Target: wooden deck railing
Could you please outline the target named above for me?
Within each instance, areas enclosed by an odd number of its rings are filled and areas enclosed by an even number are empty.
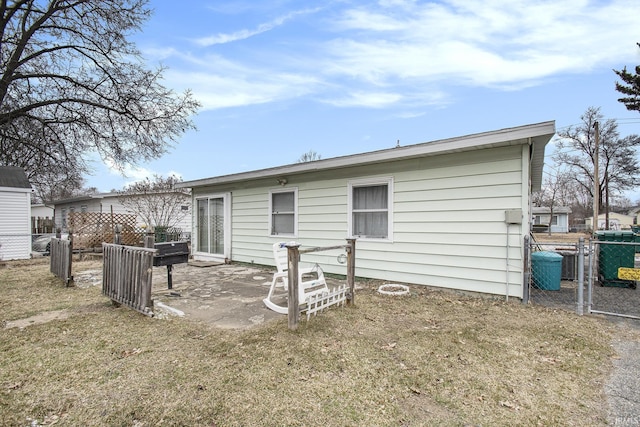
[[[151,298],[153,259],[155,249],[117,245],[103,242],[103,294],[109,298],[116,304],[124,304],[148,316],[153,316],[153,302]]]
[[[73,280],[72,274],[72,255],[73,245],[72,240],[69,240],[57,238],[51,238],[50,247],[50,272],[64,281],[66,286],[69,286]]]

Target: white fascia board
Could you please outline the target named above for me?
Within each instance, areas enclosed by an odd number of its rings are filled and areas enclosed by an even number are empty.
[[[376,151],[308,162],[299,163],[234,174],[177,183],[176,188],[187,188],[234,183],[234,182],[319,171],[379,163],[458,152],[515,145],[530,144],[533,138],[540,141],[542,150],[534,150],[534,153],[541,151],[544,153],[544,146],[555,133],[555,121],[549,121],[540,123],[459,137]]]
[[[13,192],[26,193],[30,193],[33,191],[32,188],[14,187],[0,187],[0,192]]]

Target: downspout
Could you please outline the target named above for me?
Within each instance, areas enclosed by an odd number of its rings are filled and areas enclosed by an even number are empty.
[[[529,237],[531,224],[532,210],[532,196],[531,192],[532,186],[532,162],[534,151],[533,141],[530,136],[527,142],[529,154],[528,159],[523,159],[523,169],[526,164],[527,170],[526,181],[523,175],[523,194],[526,194],[526,201],[523,200],[523,208],[525,208],[525,212],[523,212],[523,221],[521,225],[523,237],[521,243],[524,247],[520,248],[522,257],[522,269],[523,273],[522,280],[522,301],[528,304],[529,294],[529,281],[530,277],[529,264],[529,258],[530,254],[529,247],[530,242]]]

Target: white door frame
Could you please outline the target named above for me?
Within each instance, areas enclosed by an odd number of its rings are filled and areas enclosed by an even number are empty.
[[[231,260],[231,192],[225,193],[211,193],[194,195],[193,200],[194,209],[192,209],[193,215],[193,225],[194,231],[192,235],[192,244],[194,244],[193,259],[197,261],[212,261],[223,262]],[[224,247],[223,254],[214,254],[207,252],[198,251],[198,234],[199,230],[198,215],[198,200],[205,199],[215,199],[220,197],[223,201],[223,234],[224,232],[223,241]]]

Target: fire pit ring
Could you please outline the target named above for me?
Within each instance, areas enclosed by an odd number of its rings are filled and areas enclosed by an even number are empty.
[[[391,284],[385,284],[381,285],[378,289],[378,293],[385,295],[398,296],[405,295],[409,294],[410,290],[408,286],[400,284],[389,283]]]

